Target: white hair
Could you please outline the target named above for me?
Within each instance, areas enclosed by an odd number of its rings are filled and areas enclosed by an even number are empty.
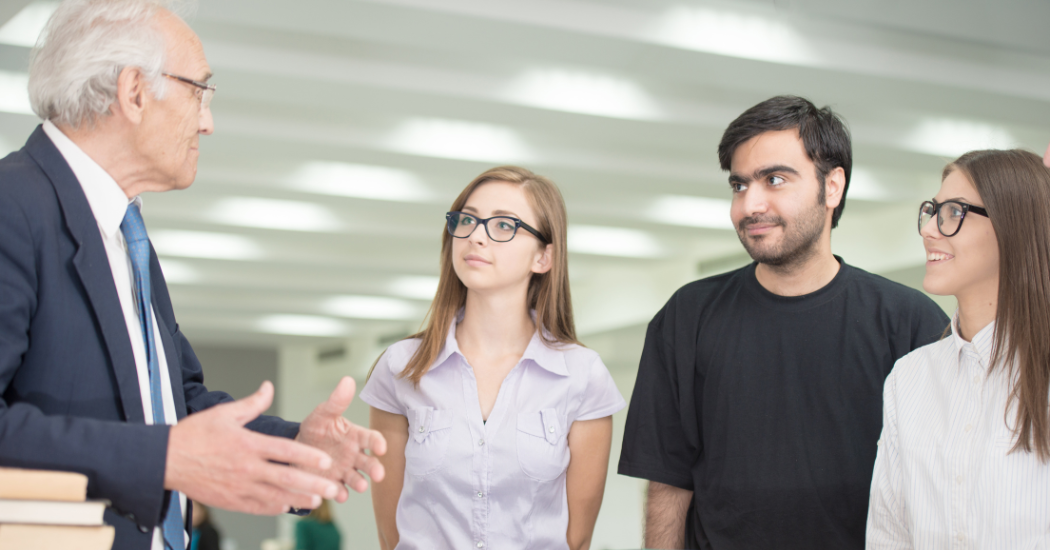
[[[119,74],[125,67],[136,67],[141,70],[154,97],[162,100],[167,86],[162,74],[166,58],[166,43],[161,31],[151,20],[160,9],[172,9],[172,3],[164,0],[65,0],[51,17],[31,53],[28,87],[31,105],[36,114],[55,123],[78,127],[85,122],[92,122],[110,113],[110,106],[116,99]]]

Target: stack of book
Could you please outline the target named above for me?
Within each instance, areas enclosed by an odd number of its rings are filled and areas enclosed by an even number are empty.
[[[66,472],[0,468],[0,550],[111,550],[114,538],[114,528],[103,524],[103,514],[107,505],[106,501],[86,501],[87,477],[81,474]]]

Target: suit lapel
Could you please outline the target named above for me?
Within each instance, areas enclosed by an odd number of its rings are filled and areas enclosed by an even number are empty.
[[[90,302],[112,364],[126,420],[135,423],[145,423],[136,368],[127,327],[98,225],[81,186],[64,158],[39,125],[27,142],[26,149],[49,178],[56,192],[68,230],[78,247],[73,259],[73,264]]]
[[[172,392],[177,419],[180,420],[185,417],[187,412],[184,392],[180,391],[183,387],[181,361],[172,338],[171,333],[164,320],[163,316],[158,313],[156,296],[155,291],[152,305],[157,323],[157,331],[160,336],[163,345]],[[152,272],[151,279],[155,276],[156,271]]]

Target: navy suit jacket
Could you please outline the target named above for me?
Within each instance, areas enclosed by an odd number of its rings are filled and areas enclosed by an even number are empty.
[[[116,528],[115,550],[144,550],[150,547],[152,529],[159,524],[167,498],[163,487],[169,427],[146,425],[130,338],[97,222],[75,174],[40,126],[22,149],[0,160],[0,466],[62,470],[88,475],[88,498],[110,500],[104,520]],[[228,394],[205,389],[201,366],[185,336],[180,332],[157,257],[151,246],[150,260],[153,308],[167,360],[178,419],[232,399]],[[298,433],[298,425],[264,415],[247,426],[255,431],[291,438]]]

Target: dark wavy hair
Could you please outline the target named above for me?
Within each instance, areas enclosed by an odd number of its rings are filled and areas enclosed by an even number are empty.
[[[818,202],[824,202],[826,177],[834,168],[841,167],[845,174],[845,184],[839,204],[832,213],[831,227],[836,227],[845,205],[851,176],[852,164],[851,136],[845,122],[827,106],[819,109],[811,102],[801,97],[782,95],[763,101],[744,112],[727,127],[718,146],[718,155],[721,169],[729,172],[734,152],[740,145],[765,132],[797,129],[808,157],[815,164],[817,178],[821,185]]]

